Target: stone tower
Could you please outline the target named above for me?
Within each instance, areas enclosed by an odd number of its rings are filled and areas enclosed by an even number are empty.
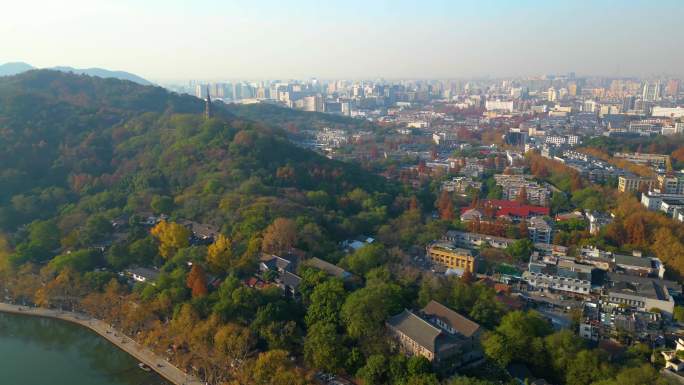
[[[210,96],[209,87],[208,85],[206,89],[207,95],[205,103],[205,118],[208,119],[213,117],[212,104]]]

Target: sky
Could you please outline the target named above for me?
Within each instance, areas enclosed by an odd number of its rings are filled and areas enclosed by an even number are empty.
[[[154,81],[312,78],[451,78],[529,76],[575,72],[579,75],[638,76],[684,75],[684,0],[419,0],[128,0],[0,0],[0,62],[24,61],[38,67],[63,65],[81,68],[94,67],[129,71]]]

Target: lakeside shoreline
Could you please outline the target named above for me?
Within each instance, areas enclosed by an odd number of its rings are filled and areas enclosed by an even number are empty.
[[[175,385],[204,385],[204,383],[191,375],[187,374],[162,358],[147,348],[141,345],[131,338],[115,329],[105,322],[82,314],[66,311],[62,311],[44,308],[23,306],[16,305],[0,302],[0,312],[20,315],[24,315],[55,319],[75,324],[88,329],[94,332],[134,358],[148,367],[162,377]]]

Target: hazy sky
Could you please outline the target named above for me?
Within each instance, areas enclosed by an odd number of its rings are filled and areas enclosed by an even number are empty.
[[[24,61],[39,67],[66,65],[77,67],[100,67],[133,72],[151,80],[314,77],[365,78],[410,78],[529,75],[574,71],[578,74],[635,75],[684,74],[684,0],[543,0],[419,0],[186,0],[0,0],[0,62]]]

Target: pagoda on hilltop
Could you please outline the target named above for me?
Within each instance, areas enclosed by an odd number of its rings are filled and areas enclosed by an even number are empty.
[[[212,104],[210,96],[209,88],[207,85],[206,92],[207,90],[207,95],[205,103],[205,119],[209,119],[213,117]]]

